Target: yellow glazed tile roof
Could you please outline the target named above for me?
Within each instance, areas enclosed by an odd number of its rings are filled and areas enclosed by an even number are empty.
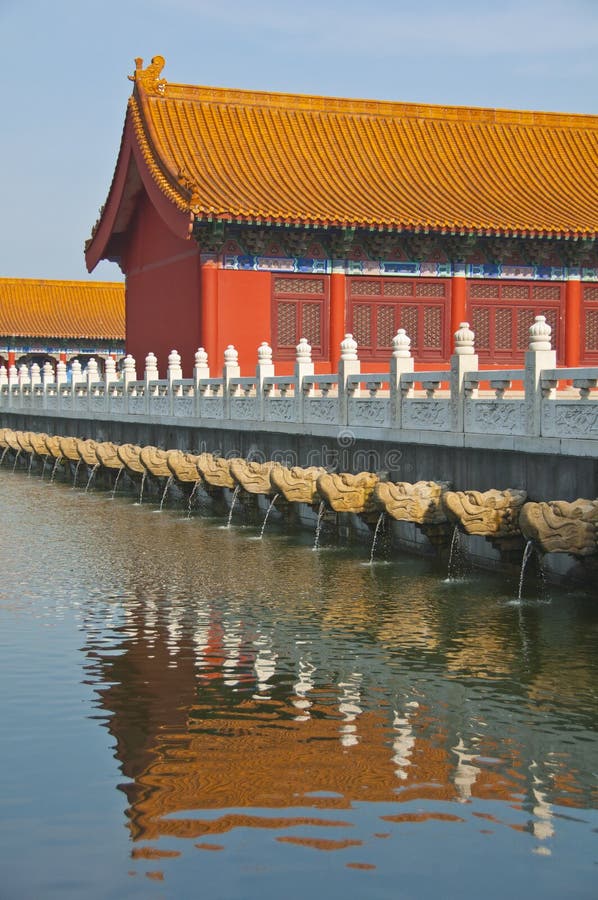
[[[57,337],[85,339],[125,340],[125,284],[118,282],[93,282],[0,278],[0,335],[16,337]]]
[[[171,84],[159,78],[164,59],[157,57],[145,70],[138,59],[129,106],[137,141],[153,179],[161,190],[177,207],[201,218],[403,229],[582,236],[598,235],[598,116],[439,106],[307,96]]]

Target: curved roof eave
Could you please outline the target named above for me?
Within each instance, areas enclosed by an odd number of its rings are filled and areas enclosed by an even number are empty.
[[[129,108],[128,108],[115,170],[107,199],[93,233],[85,248],[86,267],[90,273],[102,259],[118,260],[118,254],[111,253],[110,246],[126,230],[122,226],[128,224],[133,208],[125,210],[127,203],[139,190],[132,183],[131,171],[135,170],[145,191],[156,210],[169,229],[177,236],[188,240],[192,231],[193,214],[174,205],[164,194],[152,176],[149,170],[137,137]]]

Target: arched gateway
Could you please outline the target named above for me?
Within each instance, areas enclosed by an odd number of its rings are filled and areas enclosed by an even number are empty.
[[[387,356],[392,336],[402,326],[410,334],[416,358],[442,366],[450,355],[450,336],[464,319],[473,324],[480,360],[486,365],[520,365],[534,316],[545,315],[566,366],[597,363],[598,351],[598,117],[590,116],[343,99],[172,84],[162,79],[163,57],[155,57],[146,69],[138,59],[114,178],[108,197],[85,251],[90,271],[102,259],[117,261],[127,278],[127,351],[142,360],[150,348],[161,357],[176,345],[189,372],[197,346],[205,346],[211,360],[221,360],[224,347],[234,343],[243,359],[251,359],[259,342],[269,340],[277,363],[291,360],[300,337],[309,339],[317,367],[335,366],[343,333],[353,332],[366,364]]]

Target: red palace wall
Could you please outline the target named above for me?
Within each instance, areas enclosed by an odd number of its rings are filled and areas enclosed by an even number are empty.
[[[218,360],[210,360],[211,374],[218,375],[222,367],[224,349],[231,343],[238,351],[243,376],[253,374],[257,363],[257,348],[264,340],[271,344],[271,318],[270,285],[271,277],[269,272],[239,271],[220,269],[218,273]]]
[[[168,354],[175,348],[181,355],[184,374],[190,376],[194,362],[194,354],[200,342],[199,307],[200,301],[200,274],[199,251],[196,243],[175,237],[162,221],[145,195],[137,208],[135,225],[128,231],[131,236],[122,258],[122,267],[126,275],[126,351],[136,359],[138,376],[142,376],[145,357],[150,350],[157,355],[161,378],[165,377]]]

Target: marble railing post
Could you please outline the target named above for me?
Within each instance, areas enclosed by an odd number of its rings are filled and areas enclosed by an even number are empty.
[[[339,425],[346,425],[348,422],[348,402],[349,396],[359,396],[360,392],[359,388],[349,390],[347,383],[348,376],[358,374],[360,374],[360,363],[357,352],[357,343],[353,338],[353,334],[347,333],[341,344],[341,354],[338,369],[338,405]]]
[[[30,370],[30,383],[32,386],[41,384],[41,371],[39,366],[37,363],[33,363]]]
[[[116,369],[116,361],[110,356],[105,359],[105,367],[104,378],[106,393],[108,395],[110,384],[118,381],[118,377]]]
[[[238,352],[233,345],[228,345],[224,353],[223,382],[223,394],[224,418],[230,418],[230,406],[231,390],[235,396],[238,392],[238,387],[229,385],[232,378],[240,378],[240,367],[238,363]]]
[[[18,369],[18,383],[21,390],[26,385],[30,385],[30,377],[28,369],[25,364],[21,364]]]
[[[0,387],[8,385],[8,375],[7,370],[5,365],[0,365]]]
[[[150,350],[145,359],[145,364],[143,382],[144,380],[144,405],[145,411],[149,414],[151,410],[151,399],[156,388],[151,385],[159,380],[159,374],[157,356]]]
[[[128,413],[129,405],[129,384],[137,380],[137,376],[135,359],[128,353],[123,362],[122,372],[123,392],[123,401],[124,411]]]
[[[74,360],[71,365],[71,390],[74,403],[75,401],[77,385],[84,383],[85,377],[82,372],[81,364],[78,360]]]
[[[312,361],[311,353],[312,349],[306,338],[302,337],[296,347],[296,356],[294,370],[295,386],[296,408],[297,421],[301,423],[304,421],[304,402],[306,398],[314,394],[313,385],[304,387],[303,380],[305,376],[310,376],[314,374],[314,364]]]
[[[414,361],[410,351],[411,340],[406,333],[405,329],[399,329],[392,342],[393,346],[393,351],[390,362],[390,371],[389,388],[391,407],[391,424],[397,428],[401,428],[402,420],[402,408],[403,392],[401,386],[401,374],[414,371]],[[411,386],[405,393],[410,396],[414,391]]]
[[[181,356],[174,348],[168,356],[167,376],[169,407],[170,415],[174,415],[174,401],[175,391],[174,382],[183,379],[183,374],[181,364]]]
[[[556,369],[556,351],[551,348],[551,328],[546,321],[545,316],[540,315],[535,317],[534,323],[529,330],[530,341],[528,350],[525,354],[525,374],[524,385],[525,391],[526,427],[528,436],[541,436],[542,401],[545,398],[554,398],[556,391],[556,384],[542,386],[541,379],[542,369]]]
[[[201,418],[201,405],[202,393],[200,389],[200,380],[210,378],[210,372],[208,356],[206,351],[203,347],[199,347],[195,353],[193,374],[194,388],[194,401],[195,415]]]
[[[464,404],[465,398],[464,377],[467,372],[478,370],[478,357],[475,352],[474,343],[475,337],[474,333],[469,327],[469,322],[461,322],[459,328],[454,334],[454,352],[450,361],[450,386],[451,408],[451,430],[457,432],[464,432]],[[469,396],[473,396],[473,391],[469,391]]]
[[[265,405],[267,401],[267,395],[264,389],[264,379],[268,377],[273,377],[275,372],[274,365],[272,361],[272,349],[267,342],[262,342],[258,349],[258,362],[256,368],[256,393],[258,401],[258,410],[259,418],[263,421],[265,418]]]
[[[20,398],[14,395],[13,390],[18,384],[18,371],[14,363],[9,365],[8,374],[9,398],[9,406],[14,407],[20,405]]]
[[[89,395],[91,392],[91,385],[99,381],[99,371],[97,361],[92,357],[88,362],[85,370],[85,374],[87,383],[87,388]]]
[[[51,363],[48,361],[42,366],[42,381],[44,388],[51,384],[55,382],[55,375],[53,367]]]

